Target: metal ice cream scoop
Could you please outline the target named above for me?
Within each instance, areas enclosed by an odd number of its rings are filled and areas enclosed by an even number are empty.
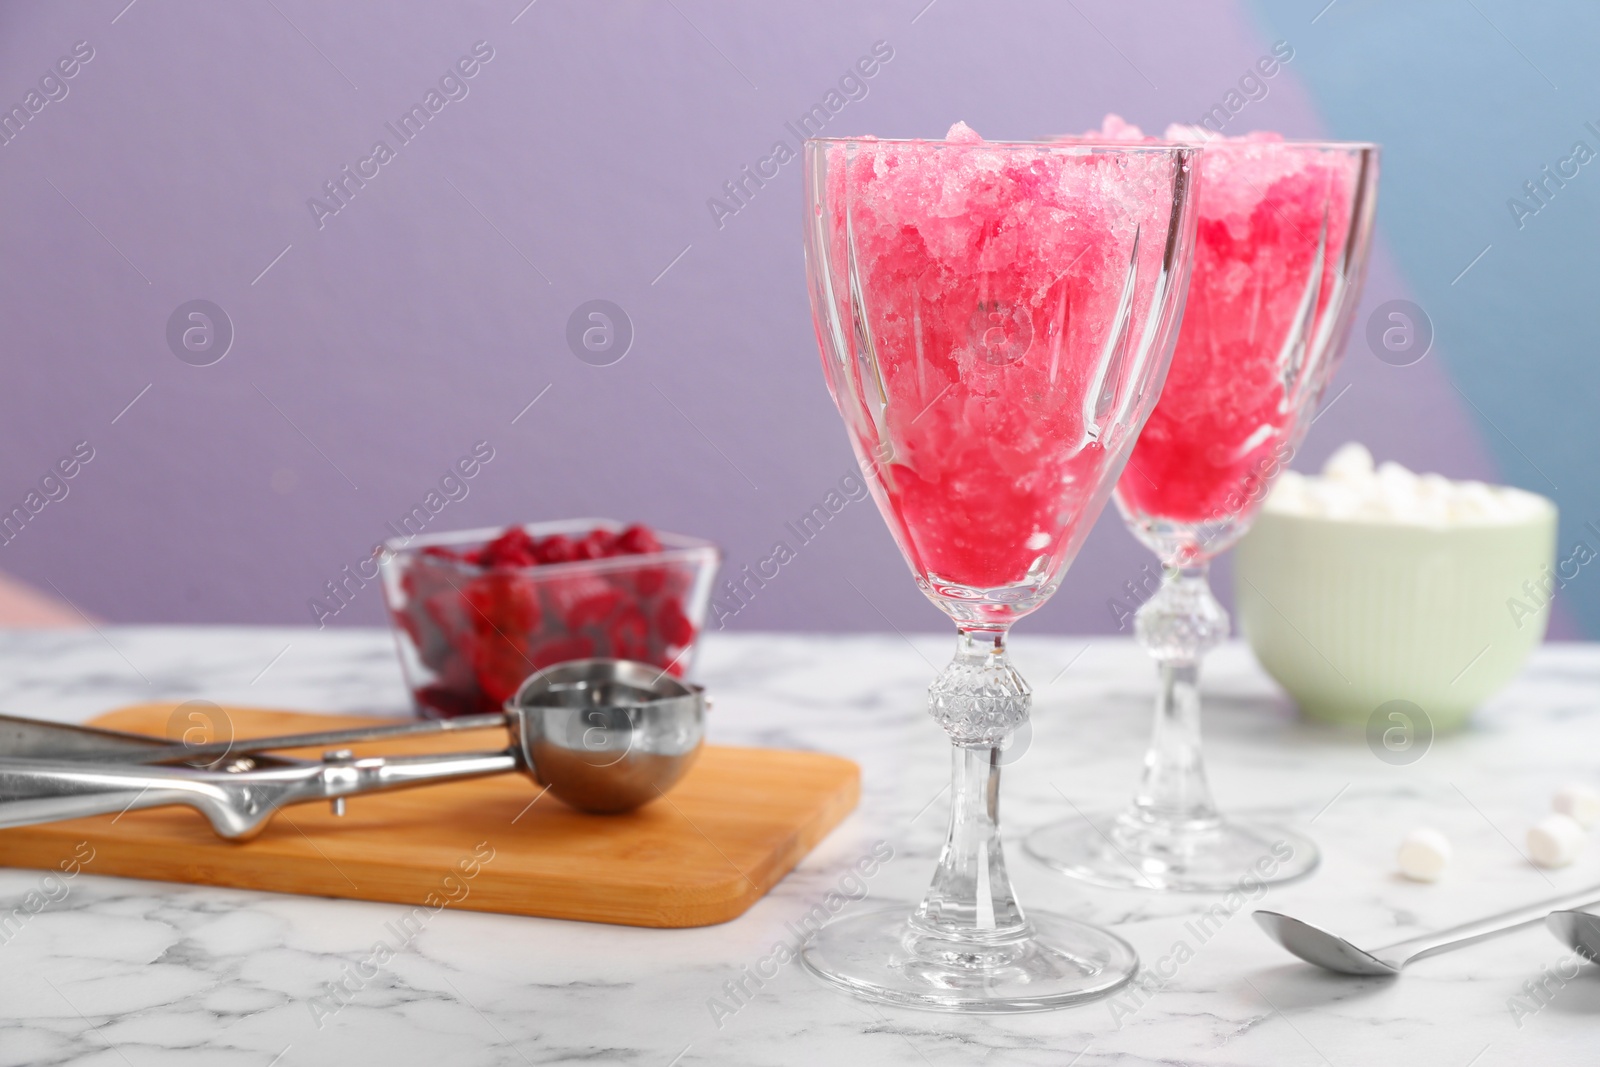
[[[278,807],[327,799],[342,813],[344,797],[520,771],[570,805],[587,812],[612,813],[630,811],[669,790],[689,770],[702,744],[706,704],[703,688],[678,681],[654,666],[631,661],[592,659],[560,664],[528,677],[503,712],[434,722],[347,729],[198,746],[174,745],[150,737],[0,716],[0,829],[181,803],[202,812],[220,837],[244,841],[260,833]],[[346,749],[329,750],[319,762],[264,755],[279,750],[492,728],[507,728],[512,743],[502,751],[391,757],[355,757]],[[191,764],[214,757],[211,768]]]

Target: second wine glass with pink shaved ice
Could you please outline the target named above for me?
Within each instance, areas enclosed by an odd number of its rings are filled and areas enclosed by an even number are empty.
[[[998,798],[1002,747],[1029,715],[1030,690],[1006,657],[1008,629],[1051,596],[1096,519],[1162,386],[1186,286],[1192,236],[1195,149],[1183,146],[1061,145],[985,142],[959,123],[944,142],[825,138],[806,142],[806,255],[814,318],[828,384],[876,501],[922,592],[954,621],[959,635],[954,660],[930,688],[929,711],[952,741],[951,817],[934,880],[919,905],[839,917],[817,933],[802,953],[808,969],[842,989],[872,1000],[937,1010],[1003,1013],[1050,1009],[1109,993],[1130,979],[1138,962],[1128,943],[1088,923],[1022,909],[1012,890],[999,833]]]
[[[1319,851],[1308,838],[1285,829],[1236,823],[1222,816],[1213,800],[1201,758],[1198,674],[1202,657],[1229,635],[1229,617],[1208,588],[1208,563],[1246,533],[1274,481],[1298,449],[1337,361],[1364,278],[1377,190],[1378,148],[1368,143],[1291,142],[1269,133],[1220,140],[1192,128],[1174,128],[1168,139],[1204,138],[1194,274],[1167,386],[1118,483],[1115,498],[1127,525],[1163,563],[1164,583],[1133,615],[1135,635],[1157,662],[1160,680],[1152,741],[1133,803],[1119,812],[1080,814],[1032,833],[1026,851],[1049,866],[1095,885],[1186,891],[1231,891],[1247,878],[1270,884],[1302,877],[1318,865]],[[1106,129],[1139,136],[1112,116]]]

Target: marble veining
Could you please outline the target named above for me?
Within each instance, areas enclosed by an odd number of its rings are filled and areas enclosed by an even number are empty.
[[[1538,871],[1519,854],[1523,834],[1564,780],[1600,781],[1600,646],[1547,645],[1517,682],[1482,709],[1468,733],[1439,739],[1421,760],[1397,767],[1376,759],[1360,735],[1303,724],[1240,644],[1224,646],[1206,664],[1208,768],[1220,804],[1308,831],[1325,851],[1313,878],[1267,891],[1196,933],[1196,916],[1225,898],[1164,896],[1078,887],[1036,866],[1014,844],[1024,831],[1073,810],[1117,807],[1131,793],[1147,730],[1155,677],[1144,652],[1128,641],[1021,637],[1011,643],[1014,663],[1034,689],[1032,736],[1003,786],[1010,866],[1023,904],[1108,923],[1136,945],[1151,977],[1144,989],[1064,1012],[967,1019],[870,1006],[832,993],[775,950],[858,857],[885,846],[895,853],[868,881],[862,907],[919,896],[941,841],[947,761],[941,733],[925,713],[926,685],[951,656],[952,636],[711,635],[696,672],[713,692],[713,740],[843,752],[863,765],[862,806],[775,890],[738,921],[700,930],[651,931],[443,910],[407,933],[401,907],[97,877],[91,859],[77,875],[0,868],[0,915],[23,916],[0,932],[0,1064],[621,1064],[648,1067],[838,1063],[907,1065],[1004,1064],[1428,1065],[1591,1064],[1600,1012],[1600,966],[1573,967],[1564,948],[1539,927],[1411,966],[1399,981],[1337,978],[1298,964],[1265,938],[1247,915],[1254,906],[1281,908],[1375,945],[1600,881],[1600,848],[1563,871]],[[387,632],[212,627],[106,627],[102,631],[0,633],[0,711],[75,722],[134,701],[192,699],[344,713],[396,714],[408,706]],[[1393,874],[1393,851],[1404,832],[1426,822],[1452,837],[1456,862],[1439,885],[1410,885]]]

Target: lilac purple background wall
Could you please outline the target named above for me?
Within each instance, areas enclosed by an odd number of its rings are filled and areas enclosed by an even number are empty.
[[[82,440],[95,456],[0,554],[0,568],[110,620],[311,622],[309,605],[480,440],[495,452],[466,495],[432,520],[436,529],[585,514],[635,518],[720,540],[733,568],[756,560],[855,465],[821,380],[801,270],[796,163],[735,202],[723,186],[763,160],[879,41],[893,56],[848,93],[826,132],[936,137],[958,117],[989,137],[1021,139],[1093,127],[1109,109],[1151,128],[1204,115],[1281,39],[1296,56],[1246,102],[1229,127],[1388,141],[1378,249],[1344,367],[1297,465],[1305,469],[1350,437],[1417,468],[1511,481],[1555,495],[1578,524],[1594,478],[1558,475],[1578,431],[1540,415],[1588,382],[1577,343],[1558,355],[1568,386],[1529,391],[1550,343],[1497,351],[1506,285],[1543,293],[1594,263],[1568,263],[1529,240],[1449,281],[1485,244],[1518,242],[1500,201],[1582,133],[1581,97],[1548,89],[1490,17],[1550,67],[1578,48],[1551,19],[1484,0],[1482,19],[1425,4],[1401,16],[1356,0],[1301,5],[906,2],[735,5],[708,0],[346,3],[264,0],[227,4],[106,1],[0,10],[0,104],[15,105],[81,40],[93,51],[1,148],[6,388],[0,395],[0,505],[9,510]],[[730,624],[737,627],[833,630],[937,627],[870,505],[851,503]],[[1109,603],[1148,560],[1109,513],[1034,630],[1115,630]],[[1430,307],[1438,339],[1426,359],[1401,368],[1377,360],[1362,338],[1370,309],[1398,297]],[[567,343],[569,317],[595,298],[621,306],[635,334],[625,358],[606,367],[580,361]],[[232,323],[232,345],[220,362],[174,356],[168,318],[196,298],[214,302]],[[1542,240],[1570,241],[1595,218],[1585,189],[1550,203]],[[1523,99],[1551,131],[1540,143],[1487,121]],[[1452,80],[1478,86],[1483,62],[1502,91],[1486,115],[1452,99]],[[1544,328],[1592,347],[1587,327],[1564,304],[1547,309]],[[379,591],[369,586],[335,622],[378,622]],[[409,140],[390,130],[414,105],[438,106]],[[1576,615],[1600,623],[1600,592],[1574,588]],[[1472,142],[1446,146],[1427,131],[1453,117]],[[472,76],[440,81],[478,47]],[[1465,181],[1474,201],[1447,211]],[[393,157],[364,164],[382,139]],[[1501,142],[1522,154],[1502,165]]]

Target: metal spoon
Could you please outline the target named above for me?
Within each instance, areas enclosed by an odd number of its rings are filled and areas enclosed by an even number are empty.
[[[1459,948],[1539,921],[1555,911],[1600,903],[1600,885],[1435,932],[1424,934],[1380,948],[1364,950],[1345,939],[1306,922],[1271,910],[1255,910],[1254,919],[1268,935],[1301,959],[1328,970],[1344,974],[1394,976],[1414,960]]]
[[[1558,910],[1550,913],[1545,920],[1547,926],[1556,937],[1590,962],[1600,963],[1600,916],[1579,910]]]
[[[277,807],[327,799],[341,812],[344,797],[521,770],[570,805],[589,812],[614,813],[633,809],[670,789],[691,766],[703,742],[705,701],[702,688],[682,683],[650,665],[628,661],[596,659],[559,664],[527,679],[497,721],[510,731],[511,746],[498,752],[392,757],[353,757],[347,749],[327,752],[321,762],[237,760],[218,770],[140,765],[157,754],[110,731],[91,731],[93,738],[71,738],[54,752],[34,734],[23,758],[0,754],[0,828],[180,804],[199,809],[220,837],[244,841],[261,832]],[[258,752],[336,739],[350,741],[461,729],[446,724],[408,725],[241,741],[233,751]],[[195,747],[161,745],[172,760],[195,756]],[[121,763],[104,762],[97,758],[118,745],[128,750]],[[52,735],[76,728],[50,726]]]

